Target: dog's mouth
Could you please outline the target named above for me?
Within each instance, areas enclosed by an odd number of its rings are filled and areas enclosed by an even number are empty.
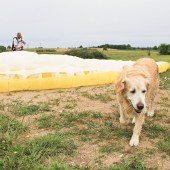
[[[134,109],[137,113],[141,113],[142,111],[143,110],[137,109],[134,108]]]
[[[142,109],[136,109],[133,105],[130,99],[129,101],[131,105],[135,111],[137,113],[141,113],[142,111]]]

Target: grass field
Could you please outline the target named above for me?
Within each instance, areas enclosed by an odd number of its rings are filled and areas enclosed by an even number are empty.
[[[108,57],[109,59],[122,60],[136,60],[140,58],[147,57],[149,57],[155,59],[157,61],[165,61],[170,62],[170,55],[160,55],[158,51],[151,50],[150,52],[150,56],[148,56],[148,51],[146,50],[107,50],[109,51],[104,51],[104,52]]]
[[[148,50],[119,50],[109,49],[106,51],[101,50],[103,49],[97,49],[100,51],[104,53],[109,58],[107,59],[122,60],[134,60],[144,57],[150,57],[156,60],[157,61],[165,61],[170,62],[170,55],[161,55],[160,56],[159,51],[153,50],[150,51],[150,56],[148,56]],[[64,54],[65,50],[66,51],[70,49],[62,48],[57,48],[55,53],[53,52],[55,54]],[[29,51],[36,52],[37,49],[26,49],[26,51]]]
[[[160,89],[155,101],[156,115],[152,118],[147,118],[141,134],[140,143],[139,147],[130,147],[128,144],[132,134],[133,124],[125,126],[119,124],[119,112],[113,85],[94,86],[69,89],[48,90],[44,91],[32,91],[5,93],[0,93],[0,170],[91,170],[169,170],[170,158],[170,70],[165,73],[161,74]],[[142,57],[147,57],[147,51],[129,51],[109,50],[104,52],[110,59],[133,60]],[[156,51],[151,51],[151,56],[158,61],[162,60],[170,62],[170,56],[160,56]],[[57,53],[63,53],[64,50],[57,49]]]

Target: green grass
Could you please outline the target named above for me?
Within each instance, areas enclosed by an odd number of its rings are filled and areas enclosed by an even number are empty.
[[[75,143],[63,134],[57,134],[55,135],[48,135],[44,137],[36,139],[35,140],[18,145],[13,145],[7,150],[5,156],[4,154],[3,160],[1,156],[0,159],[0,169],[13,169],[17,170],[21,169],[24,170],[39,169],[43,169],[45,170],[47,166],[45,162],[46,162],[49,157],[55,157],[56,160],[60,155],[71,155],[73,154],[76,147]],[[52,165],[52,167],[58,166],[58,162],[57,164]],[[61,169],[63,167],[64,169],[64,165],[60,165]]]
[[[107,94],[108,95],[104,94],[96,94],[92,95],[87,92],[82,92],[82,96],[85,97],[86,97],[92,100],[98,100],[102,102],[107,103],[107,102],[112,101],[112,100],[111,96]]]
[[[45,170],[73,170],[73,168],[66,165],[65,163],[58,160],[57,160],[52,163],[52,164],[45,168],[42,168],[42,170],[44,169]]]
[[[156,110],[155,114],[156,112],[154,119],[156,121],[163,121],[163,123],[165,118],[165,122],[168,117],[167,113],[168,111],[169,110],[164,108],[162,109]]]
[[[54,99],[53,102],[54,105],[59,106],[61,101],[59,100],[61,99]]]
[[[107,144],[100,147],[99,151],[102,153],[109,154],[113,154],[115,152],[122,152],[124,149],[124,147],[117,143],[109,143],[111,144]]]
[[[0,137],[1,136],[5,134],[8,136],[12,136],[16,137],[21,133],[25,131],[26,131],[27,128],[20,123],[14,119],[8,118],[10,117],[5,116],[0,113],[0,135],[1,133]]]
[[[147,125],[145,125],[144,124],[143,129],[146,133],[148,137],[153,139],[159,137],[163,136],[164,134],[168,133],[168,132],[167,128],[159,125],[149,124],[147,122]]]
[[[102,163],[101,159],[98,159],[94,160],[94,162],[92,166],[87,166],[89,165],[82,167],[83,166],[78,166],[74,169],[79,170],[96,170],[94,169],[101,170],[158,170],[158,168],[156,167],[150,168],[149,169],[146,165],[142,157],[143,156],[138,155],[125,159],[123,159],[122,162],[116,164],[111,166],[112,167],[107,167]]]
[[[43,114],[40,118],[37,119],[39,127],[40,128],[52,128],[61,129],[65,127],[74,127],[77,123],[88,124],[91,119],[100,119],[102,118],[102,114],[100,112],[84,111],[77,111],[73,112],[64,112],[59,114],[53,115],[47,115]]]
[[[40,48],[28,48],[30,49],[26,48],[28,49],[24,49],[24,51],[37,52],[39,54],[65,54],[63,53],[67,50],[56,48],[58,49],[54,48],[42,48],[44,49]],[[42,50],[44,51],[39,51]]]
[[[56,120],[54,115],[50,115],[42,114],[42,115],[38,120],[38,128],[44,128],[49,129],[54,127],[56,123]]]
[[[5,106],[2,102],[0,105],[0,111],[4,111],[5,107]]]
[[[167,71],[167,72],[160,74],[160,89],[170,89],[170,70]]]
[[[22,103],[17,101],[17,102],[12,105],[11,104],[10,111],[12,112],[16,115],[18,116],[22,116],[31,115],[39,113],[48,112],[50,111],[50,108],[48,104],[46,103],[42,103],[38,105],[32,104],[28,104]]]
[[[100,112],[84,111],[76,111],[74,112],[65,112],[60,114],[60,118],[59,116],[49,115],[42,115],[38,120],[38,124],[39,128],[55,129],[58,131],[67,128],[69,129],[65,132],[70,134],[73,136],[78,136],[81,141],[83,141],[92,140],[94,137],[94,142],[98,142],[101,140],[106,140],[118,138],[126,138],[129,140],[132,134],[132,130],[128,129],[124,129],[119,127],[114,126],[111,121],[104,120],[109,118],[103,117],[101,113]],[[75,127],[79,126],[79,128]]]
[[[166,153],[166,154],[170,156],[170,131],[166,133],[165,132],[163,139],[162,138],[159,142],[158,141],[156,145],[159,150]]]
[[[156,167],[152,168],[150,168],[148,169],[143,161],[141,157],[137,156],[135,156],[131,158],[123,161],[117,165],[109,169],[112,170],[157,170],[157,169]]]
[[[18,136],[23,133],[26,132],[26,131],[28,128],[24,126],[20,123],[14,119],[8,118],[10,117],[5,116],[0,113],[0,170],[1,168],[1,157],[2,159],[5,155],[6,157],[6,152],[12,147],[15,141],[16,139],[17,141]]]
[[[165,61],[170,62],[170,55],[160,55],[158,51],[151,50],[151,54],[152,55],[148,56],[148,50],[110,50],[106,51],[103,51],[103,52],[109,59],[120,60],[134,60],[132,61],[139,59],[139,58],[148,57],[155,59],[157,61]]]
[[[64,106],[65,109],[73,109],[78,105],[76,103],[72,102],[73,103],[69,103]]]
[[[101,139],[109,140],[110,139],[127,138],[128,141],[132,135],[132,130],[130,130],[126,128],[126,129],[115,126],[113,124],[111,121],[105,121],[102,127],[100,127],[98,134],[98,138]]]

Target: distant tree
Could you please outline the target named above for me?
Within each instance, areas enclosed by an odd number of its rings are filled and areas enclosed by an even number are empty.
[[[11,49],[11,46],[9,45],[6,47],[9,49]]]
[[[129,43],[127,46],[127,49],[131,49],[131,45]]]
[[[170,44],[161,44],[159,47],[159,51],[161,55],[166,55],[170,54]]]
[[[83,46],[81,45],[77,48],[83,48]]]
[[[154,45],[153,50],[158,50],[158,48],[159,47],[155,46]]]
[[[6,51],[6,47],[2,46],[0,46],[0,52],[5,52]]]
[[[107,47],[103,47],[103,51],[107,51]]]

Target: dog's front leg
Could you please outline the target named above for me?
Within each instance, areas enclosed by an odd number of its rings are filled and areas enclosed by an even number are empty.
[[[121,124],[125,124],[127,121],[124,115],[121,105],[119,103],[120,116],[119,120]]]
[[[145,114],[143,113],[140,114],[135,117],[135,126],[133,130],[133,135],[132,136],[129,144],[131,145],[129,146],[137,146],[139,143],[139,137],[141,132],[142,126],[144,122]]]

